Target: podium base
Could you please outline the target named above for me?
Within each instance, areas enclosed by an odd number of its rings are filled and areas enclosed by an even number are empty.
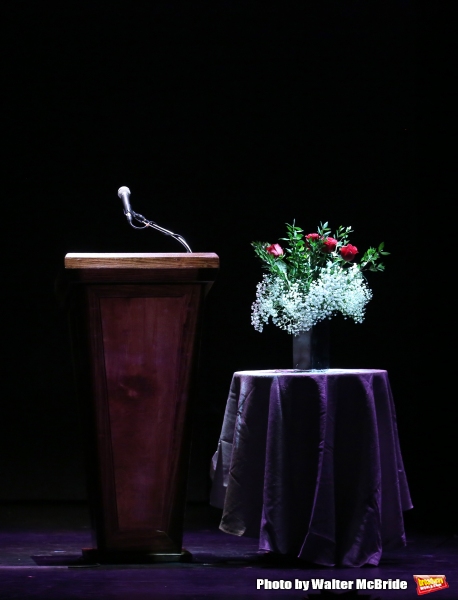
[[[181,553],[165,552],[138,552],[117,550],[101,551],[96,548],[83,548],[82,551],[83,560],[88,563],[109,564],[146,564],[172,562],[192,562],[192,555],[189,551],[182,549]]]

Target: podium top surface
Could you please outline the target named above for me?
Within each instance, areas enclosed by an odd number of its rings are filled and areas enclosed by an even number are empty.
[[[214,253],[186,253],[69,253],[65,257],[65,269],[217,269],[219,266],[219,257]]]

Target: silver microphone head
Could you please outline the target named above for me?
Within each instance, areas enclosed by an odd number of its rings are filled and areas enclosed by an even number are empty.
[[[131,192],[129,188],[126,186],[121,186],[118,190],[118,197],[121,198],[123,194],[126,194],[130,196]]]
[[[131,193],[129,187],[123,186],[118,189],[118,197],[122,200],[124,208],[124,213],[130,224],[132,220],[130,201],[130,195]]]

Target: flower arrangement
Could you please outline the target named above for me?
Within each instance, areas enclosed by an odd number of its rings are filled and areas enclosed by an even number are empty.
[[[272,244],[260,242],[252,242],[256,253],[263,263],[268,272],[257,286],[256,299],[252,306],[252,326],[261,333],[264,325],[271,319],[274,324],[289,333],[296,335],[302,331],[308,331],[319,322],[340,313],[346,318],[351,318],[359,324],[364,320],[366,305],[372,297],[372,292],[368,286],[363,271],[384,271],[384,266],[380,261],[381,256],[390,254],[385,251],[383,242],[376,248],[369,248],[364,254],[359,263],[354,262],[359,250],[349,242],[349,234],[354,231],[349,227],[339,227],[332,236],[327,222],[318,227],[317,232],[305,235],[302,229],[296,226],[287,224],[287,237],[280,239],[286,242],[285,249],[278,243]]]

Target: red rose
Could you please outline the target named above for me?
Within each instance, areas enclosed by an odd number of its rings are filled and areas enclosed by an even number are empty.
[[[340,253],[342,257],[345,261],[349,261],[353,260],[353,259],[358,252],[357,248],[354,246],[350,244],[347,245],[340,248]]]
[[[328,238],[323,239],[323,243],[324,247],[323,248],[324,252],[329,253],[333,252],[336,248],[337,244],[337,240],[331,237],[326,237]]]
[[[281,246],[277,243],[278,244],[273,244],[267,247],[266,250],[267,252],[275,257],[283,256],[284,252]]]
[[[320,235],[317,233],[312,233],[307,235],[304,237],[308,240],[318,241],[320,239]]]
[[[313,241],[316,242],[321,239],[319,234],[317,233],[310,233],[305,236],[306,242],[307,247],[310,248],[311,246],[309,242],[309,241]]]

